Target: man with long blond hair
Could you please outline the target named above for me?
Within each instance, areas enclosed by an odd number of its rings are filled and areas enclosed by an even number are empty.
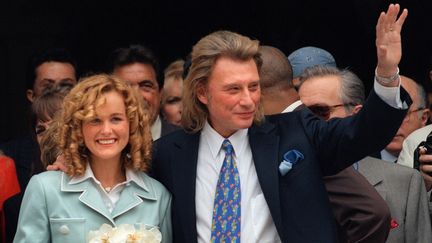
[[[358,115],[344,119],[335,119],[327,122],[315,117],[308,109],[264,118],[260,102],[260,73],[261,60],[258,52],[259,42],[229,31],[217,31],[203,38],[192,48],[190,71],[184,83],[184,105],[182,115],[182,124],[186,130],[173,133],[156,141],[153,159],[153,174],[173,193],[173,233],[175,242],[336,242],[336,229],[321,176],[335,174],[371,152],[381,149],[393,136],[406,113],[406,109],[411,101],[405,91],[399,87],[398,65],[401,58],[400,30],[407,15],[406,9],[398,19],[399,5],[391,5],[386,13],[381,13],[377,26],[377,50],[378,58],[375,87],[363,109]]]

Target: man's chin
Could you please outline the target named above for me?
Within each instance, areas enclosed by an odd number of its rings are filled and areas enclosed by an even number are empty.
[[[397,143],[399,142],[393,143],[393,140],[392,143],[389,144],[385,149],[390,153],[397,157],[398,155],[402,149],[402,143]]]

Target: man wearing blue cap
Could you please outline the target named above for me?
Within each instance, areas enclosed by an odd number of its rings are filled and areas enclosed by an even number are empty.
[[[325,66],[329,66],[336,67],[336,62],[333,56],[327,51],[323,49],[316,47],[311,46],[307,46],[296,50],[289,55],[288,58],[292,67],[293,71],[293,83],[297,90],[300,84],[299,77],[306,68],[318,65]]]

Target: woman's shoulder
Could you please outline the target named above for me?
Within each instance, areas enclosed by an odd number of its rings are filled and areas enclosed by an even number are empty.
[[[140,177],[142,178],[144,182],[149,188],[149,190],[153,190],[157,195],[164,196],[170,196],[170,194],[168,190],[166,189],[164,185],[155,179],[151,177],[147,174],[143,172],[139,172]]]
[[[63,177],[67,177],[67,176],[64,172],[60,171],[47,171],[40,173],[33,176],[32,177],[33,180],[37,180],[41,182],[46,182],[48,183],[57,181],[61,181]]]
[[[42,190],[47,191],[56,190],[54,189],[60,187],[61,181],[63,180],[63,176],[67,178],[67,175],[61,171],[47,171],[32,176],[26,189],[26,191],[29,190]],[[56,186],[54,185],[58,185],[58,187]]]

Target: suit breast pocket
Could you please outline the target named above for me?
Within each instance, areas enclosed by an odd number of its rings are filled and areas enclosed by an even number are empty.
[[[66,243],[81,242],[85,242],[86,240],[85,224],[86,220],[83,218],[50,218],[51,238],[53,243]]]

